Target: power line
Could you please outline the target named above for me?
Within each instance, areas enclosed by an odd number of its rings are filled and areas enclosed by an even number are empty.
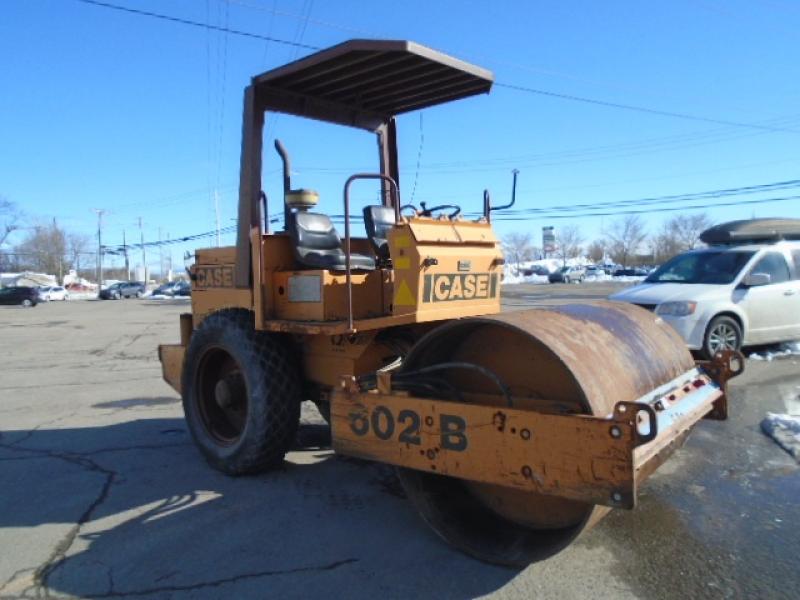
[[[549,97],[655,115],[743,128],[777,132],[800,133],[798,130],[754,123],[710,118],[692,114],[621,103],[534,88],[513,83],[495,82],[496,86],[517,91]],[[82,3],[124,12],[217,31],[250,38],[270,41],[300,49],[319,50],[320,47],[307,44],[297,41],[284,40],[264,35],[213,25],[192,20],[95,0],[75,0]],[[301,29],[300,40],[305,30],[311,10],[309,10]]]
[[[217,230],[215,229],[210,231],[164,240],[149,242],[142,242],[138,244],[127,244],[127,248],[136,248],[140,249],[151,248],[155,248],[163,246],[177,244],[204,238],[213,237],[217,235]],[[103,245],[103,251],[109,253],[122,253],[124,246],[120,244]],[[234,233],[237,227],[236,224],[219,229],[219,234],[225,234]]]
[[[500,213],[492,220],[499,221],[515,221],[554,220],[639,214],[652,213],[672,212],[684,210],[699,210],[713,208],[783,202],[800,199],[800,195],[749,200],[742,200],[680,206],[638,208],[608,212],[591,211],[577,214],[573,213],[522,215]],[[128,244],[127,248],[135,248],[158,247],[191,241],[216,236],[218,230],[212,230],[171,239],[137,244]],[[101,252],[112,254],[121,254],[125,252],[126,245],[105,245],[101,247]],[[234,233],[237,229],[237,225],[231,225],[219,230],[220,234]],[[337,223],[342,223],[345,215],[330,215],[331,220]],[[358,215],[352,215],[350,220],[357,221],[363,220]],[[588,205],[574,205],[575,207]],[[281,214],[275,213],[271,217]]]
[[[544,220],[566,219],[613,216],[637,214],[643,214],[680,211],[687,210],[700,210],[713,208],[781,202],[800,199],[800,195],[783,197],[725,202],[721,203],[689,205],[685,206],[654,208],[647,208],[639,210],[628,210],[609,212],[596,212],[580,214],[567,214],[541,215],[525,217],[503,217],[502,215],[493,219],[503,221],[521,221]]]
[[[527,155],[489,159],[477,159],[444,163],[432,163],[420,167],[421,171],[433,176],[448,175],[463,173],[494,172],[505,171],[510,165],[518,168],[533,167],[540,168],[626,158],[667,151],[675,151],[704,145],[721,143],[774,133],[762,130],[745,132],[729,128],[674,135],[631,142]],[[324,173],[346,173],[362,170],[368,167],[314,167],[298,165],[297,170]],[[784,123],[798,122],[798,116],[781,118]],[[409,169],[400,169],[403,173]]]
[[[626,200],[599,203],[577,204],[563,206],[553,205],[545,207],[541,207],[503,211],[502,214],[507,216],[551,212],[579,212],[586,209],[634,206],[644,206],[656,203],[672,203],[703,199],[724,197],[776,191],[800,187],[800,179],[730,188],[699,192]]]
[[[762,130],[783,132],[800,133],[798,130],[774,127],[752,123],[717,119],[684,113],[663,110],[640,106],[619,103],[545,90],[501,82],[495,82],[496,86],[523,92],[596,105],[663,116],[730,126]]]
[[[413,187],[412,186],[411,203],[413,204],[417,187],[419,173],[424,142],[423,114],[423,110],[419,112],[419,135],[420,135],[417,159]]]
[[[265,6],[252,4],[239,0],[230,0],[231,3],[250,9],[269,13],[273,16],[277,16],[286,17],[307,22],[314,25],[342,31],[350,33],[355,33],[363,36],[365,35],[374,38],[386,39],[386,37],[371,31],[331,22],[318,19],[309,18],[303,14],[299,14],[286,11],[278,10],[276,7],[277,0],[273,0],[272,9]]]
[[[643,139],[635,141],[584,147],[557,151],[501,157],[490,159],[476,159],[434,163],[429,163],[426,168],[433,168],[468,167],[492,165],[501,165],[515,166],[524,161],[538,161],[562,158],[573,158],[620,151],[648,149],[652,147],[659,149],[664,146],[681,144],[675,148],[681,148],[686,141],[690,143],[699,140],[709,140],[713,143],[748,136],[763,135],[770,132],[763,131],[742,133],[733,128],[727,127]],[[765,121],[766,124],[796,124],[800,119],[798,114]],[[735,133],[736,137],[728,137]]]
[[[181,24],[255,39],[264,40],[298,48],[313,50],[319,50],[321,47],[281,39],[231,28],[223,27],[179,17],[172,16],[110,3],[97,0],[74,0],[82,3],[119,11],[163,20]]]

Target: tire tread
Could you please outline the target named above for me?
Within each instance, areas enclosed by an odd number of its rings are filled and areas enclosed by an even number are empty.
[[[283,336],[255,330],[253,312],[242,309],[224,309],[207,316],[193,334],[187,352],[182,384],[184,408],[192,435],[210,464],[225,473],[236,475],[260,472],[280,464],[295,438],[299,422],[301,394],[300,373],[288,342]],[[232,446],[233,451],[218,451],[219,447],[208,434],[198,417],[192,418],[191,394],[195,372],[191,361],[198,361],[204,346],[220,337],[226,338],[225,349],[236,353],[235,357],[241,368],[248,386],[248,418],[242,437]]]

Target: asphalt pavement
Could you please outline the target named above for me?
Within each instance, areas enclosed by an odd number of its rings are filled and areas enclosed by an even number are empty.
[[[748,361],[745,374],[731,383],[729,421],[700,423],[686,444],[641,488],[639,506],[633,511],[616,511],[561,554],[518,571],[486,565],[451,550],[426,527],[407,501],[390,468],[332,455],[328,430],[307,402],[296,447],[280,470],[252,477],[229,478],[209,468],[189,440],[178,395],[161,380],[156,345],[178,340],[178,315],[189,309],[184,301],[55,302],[30,309],[0,308],[0,597],[171,598],[474,598],[799,598],[800,590],[800,467],[758,428],[766,411],[782,412],[800,397],[798,356],[767,362]],[[521,285],[504,288],[506,309],[605,295],[614,284],[544,286]]]

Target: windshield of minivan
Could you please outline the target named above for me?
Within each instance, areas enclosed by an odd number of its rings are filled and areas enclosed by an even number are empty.
[[[727,284],[732,282],[755,253],[751,251],[739,251],[721,250],[685,254],[674,257],[667,262],[644,280],[649,283],[659,283],[663,282],[695,284]]]

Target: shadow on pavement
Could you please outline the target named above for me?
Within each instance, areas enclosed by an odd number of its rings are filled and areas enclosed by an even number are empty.
[[[421,594],[438,598],[471,598],[497,590],[516,575],[515,571],[483,565],[451,550],[428,530],[405,499],[388,467],[332,456],[328,428],[311,425],[302,427],[298,440],[304,450],[292,452],[280,470],[252,477],[229,478],[209,468],[193,446],[181,418],[136,420],[107,426],[0,433],[0,471],[4,483],[0,503],[0,545],[8,549],[9,529],[60,525],[40,553],[50,557],[41,564],[26,565],[28,584],[13,581],[5,591],[44,593],[48,590],[79,597],[116,597],[132,595],[167,597],[183,592],[192,597],[412,597]]]

